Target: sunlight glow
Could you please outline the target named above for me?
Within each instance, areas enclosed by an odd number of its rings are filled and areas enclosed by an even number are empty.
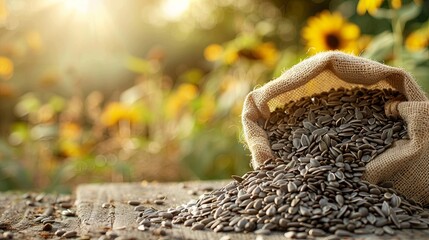
[[[69,11],[74,12],[80,14],[88,14],[88,13],[90,9],[90,0],[65,0],[64,5]]]
[[[186,12],[190,5],[190,0],[165,0],[161,7],[162,12],[166,19],[174,21],[177,20]]]
[[[80,36],[68,40],[70,41],[75,41],[71,45],[76,51],[80,49],[86,49],[85,46],[90,46],[94,43],[100,50],[103,46],[105,47],[115,43],[115,31],[113,27],[112,20],[106,8],[108,1],[104,0],[51,0],[53,4],[57,7],[59,16],[58,21],[64,22],[61,24],[66,24],[71,27],[69,32],[76,32],[75,36]]]

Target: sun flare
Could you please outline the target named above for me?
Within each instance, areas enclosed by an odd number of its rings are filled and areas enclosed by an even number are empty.
[[[186,12],[190,5],[190,0],[165,0],[161,7],[162,12],[165,17],[166,18],[170,20],[176,20],[178,19]]]
[[[88,14],[90,12],[92,3],[97,1],[83,0],[64,0],[64,8],[71,12],[84,15]]]

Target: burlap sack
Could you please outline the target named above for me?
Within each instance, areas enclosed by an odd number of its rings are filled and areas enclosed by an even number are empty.
[[[401,69],[384,65],[374,61],[338,52],[323,52],[301,62],[285,72],[281,76],[254,90],[248,94],[245,100],[242,115],[242,120],[244,136],[252,156],[252,165],[255,169],[266,160],[273,157],[266,133],[257,123],[265,120],[276,107],[282,107],[286,102],[334,88],[344,87],[349,88],[355,87],[376,88],[394,88],[406,96],[407,101],[394,103],[385,107],[386,113],[400,115],[407,124],[410,140],[400,140],[394,143],[392,147],[368,163],[364,178],[370,182],[376,184],[387,181],[392,181],[395,188],[406,196],[425,205],[429,204],[429,101],[410,74]]]

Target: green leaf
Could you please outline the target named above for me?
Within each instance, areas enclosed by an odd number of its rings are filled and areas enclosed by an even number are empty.
[[[250,158],[247,157],[247,153],[240,142],[239,142],[235,131],[228,131],[226,132],[220,131],[214,127],[213,131],[202,131],[198,132],[188,140],[183,142],[183,146],[184,152],[181,159],[184,165],[189,169],[200,179],[223,179],[228,177],[233,174],[241,175],[250,170],[249,166]]]
[[[414,3],[411,3],[404,6],[398,10],[399,20],[404,23],[408,21],[417,17],[421,11],[422,10],[420,6]]]
[[[364,52],[363,51],[362,57],[370,58],[370,59],[378,61],[383,61],[392,53],[393,49],[394,40],[393,39],[393,34],[390,32],[385,31],[374,38]]]
[[[379,8],[374,15],[371,15],[377,19],[391,19],[393,16],[394,10],[390,9],[387,9]]]
[[[416,80],[426,93],[428,96],[429,94],[429,76],[428,67],[427,65],[425,66],[421,66],[417,67],[411,71],[411,73]]]
[[[404,62],[406,66],[416,66],[422,64],[427,64],[429,61],[429,50],[425,49],[422,50],[417,52],[412,52],[404,51],[402,54],[403,62]]]

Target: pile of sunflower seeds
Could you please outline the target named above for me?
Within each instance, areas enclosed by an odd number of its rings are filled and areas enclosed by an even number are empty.
[[[332,90],[290,102],[272,112],[270,118],[260,124],[266,131],[276,159],[269,159],[256,170],[248,172],[242,176],[233,176],[234,181],[199,198],[181,206],[163,211],[158,211],[152,208],[140,209],[138,220],[140,230],[148,229],[151,225],[169,227],[173,224],[183,224],[195,230],[212,230],[216,232],[254,232],[258,234],[269,234],[273,231],[285,232],[287,238],[302,238],[332,235],[339,237],[345,237],[361,234],[394,235],[397,229],[428,229],[429,215],[419,204],[407,199],[395,190],[391,182],[374,185],[362,179],[366,164],[393,144],[396,140],[407,139],[406,127],[402,119],[387,117],[384,112],[384,106],[387,101],[401,98],[400,93],[390,90],[356,88]]]

